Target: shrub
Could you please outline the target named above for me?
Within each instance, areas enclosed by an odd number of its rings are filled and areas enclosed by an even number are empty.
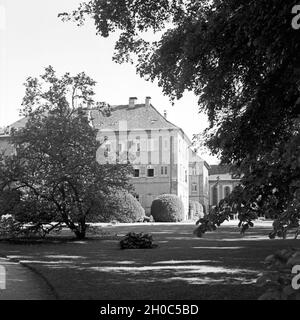
[[[197,219],[202,218],[204,217],[203,206],[197,201],[190,201],[189,204],[189,210],[191,218],[191,219],[195,218]]]
[[[195,201],[195,203],[196,213],[197,217],[201,217],[201,219],[204,215],[204,212],[202,204],[201,204],[197,201]]]
[[[257,282],[257,286],[265,288],[266,292],[258,298],[260,300],[300,300],[300,291],[292,287],[293,279],[296,275],[296,273],[292,271],[296,266],[300,265],[300,251],[295,249],[284,249],[278,251],[271,255],[266,258],[264,262],[268,269],[258,278]]]
[[[22,230],[20,224],[16,221],[12,215],[8,214],[6,215],[2,215],[0,219],[0,238],[14,238],[18,236],[21,232]]]
[[[133,233],[129,233],[120,241],[120,245],[121,249],[147,249],[157,247],[157,245],[153,244],[153,240],[151,235],[147,234],[139,233],[135,233],[131,232]]]
[[[136,198],[132,195],[126,192],[118,191],[113,194],[112,193],[104,198],[103,199],[102,204],[100,209],[100,215],[96,215],[96,219],[93,219],[93,222],[97,221],[106,222],[110,222],[115,221],[123,223],[127,223],[140,222],[144,221],[145,213],[143,208]]]
[[[165,194],[158,197],[152,202],[151,209],[151,214],[156,222],[175,222],[182,221],[184,218],[184,207],[182,202],[178,196],[171,194]]]
[[[192,219],[195,215],[196,213],[196,210],[195,201],[190,201],[189,204],[189,215]]]

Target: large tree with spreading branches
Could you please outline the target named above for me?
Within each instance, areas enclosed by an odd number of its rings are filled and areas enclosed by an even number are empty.
[[[126,164],[99,164],[96,158],[97,150],[105,139],[91,125],[87,109],[93,107],[107,114],[108,105],[94,102],[93,80],[83,73],[73,76],[68,73],[59,78],[52,67],[48,67],[40,78],[28,78],[26,84],[26,92],[22,106],[22,113],[26,121],[25,127],[11,129],[9,141],[13,147],[13,154],[2,154],[0,164],[0,203],[5,204],[0,206],[0,215],[11,214],[15,220],[15,225],[23,225],[35,232],[42,230],[44,234],[63,224],[70,228],[78,238],[82,239],[86,236],[87,220],[96,215],[101,216],[102,201],[107,196],[117,191],[130,190],[129,178],[132,168]]]
[[[300,31],[293,28],[292,23],[295,1],[264,0],[260,1],[239,0],[91,0],[82,3],[76,11],[58,15],[64,20],[74,20],[78,25],[82,25],[88,17],[93,20],[98,34],[105,37],[117,31],[119,35],[115,48],[114,61],[121,62],[130,61],[136,64],[137,72],[143,77],[152,81],[157,80],[164,93],[172,99],[181,98],[185,90],[193,91],[199,98],[199,109],[207,113],[211,125],[204,134],[206,145],[221,159],[222,163],[232,165],[235,171],[242,174],[241,186],[210,215],[202,221],[199,234],[211,229],[226,219],[232,208],[238,212],[244,230],[251,226],[252,222],[261,212],[277,219],[274,224],[274,231],[271,236],[285,236],[287,229],[298,224],[300,213],[300,170],[299,103]],[[152,43],[147,40],[149,31],[162,35],[160,39]]]

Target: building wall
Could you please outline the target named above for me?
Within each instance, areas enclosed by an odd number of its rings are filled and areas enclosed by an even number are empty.
[[[178,195],[183,202],[186,218],[188,213],[188,200],[189,196],[188,179],[188,142],[184,135],[178,130],[168,130],[132,130],[117,132],[109,130],[103,130],[98,134],[99,140],[106,136],[106,141],[102,144],[97,153],[97,160],[101,163],[115,163],[117,160],[126,164],[128,159],[135,170],[139,171],[139,177],[133,177],[131,181],[134,186],[140,202],[147,214],[150,214],[151,205],[153,200],[159,195],[169,193]],[[154,170],[154,176],[148,177],[148,170]]]
[[[0,151],[4,156],[8,156],[12,155],[15,151],[14,147],[10,142],[10,137],[7,135],[3,135],[1,136],[0,137]]]
[[[210,206],[214,206],[218,204],[220,200],[224,199],[226,195],[226,187],[231,193],[233,189],[240,183],[240,179],[233,179],[231,174],[229,173],[225,173],[227,174],[223,174],[213,175],[209,176],[210,201],[210,203],[209,201]],[[214,188],[216,188],[217,192],[217,197],[214,196]]]
[[[175,162],[177,165],[177,177],[173,177],[177,180],[177,194],[182,201],[184,205],[185,215],[185,219],[188,219],[189,197],[189,142],[181,132],[178,132],[177,137],[174,142],[175,146]]]
[[[208,166],[203,159],[202,160],[199,156],[192,152],[190,152],[189,171],[189,179],[190,177],[189,186],[189,201],[195,201],[199,202],[203,205],[205,213],[207,213],[209,208],[209,191],[208,170]]]

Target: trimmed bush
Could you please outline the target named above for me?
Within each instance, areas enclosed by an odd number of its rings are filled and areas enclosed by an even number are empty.
[[[151,214],[156,222],[178,222],[183,220],[184,218],[184,206],[182,202],[178,196],[171,194],[165,194],[158,197],[152,202],[151,209]]]
[[[197,219],[202,218],[204,217],[203,206],[197,201],[190,201],[189,204],[189,215],[191,219]]]
[[[197,201],[195,201],[195,209],[196,207],[195,214],[198,216],[196,217],[201,217],[201,219],[204,215],[203,207],[202,204],[201,204]]]
[[[113,194],[111,194],[103,199],[102,204],[100,210],[100,214],[94,217],[93,222],[109,222],[116,221],[122,223],[143,222],[145,217],[145,212],[142,206],[134,196],[126,192],[118,191]]]
[[[120,242],[120,245],[121,249],[148,249],[157,247],[157,245],[153,243],[153,239],[151,235],[147,234],[140,233],[136,233],[130,232],[132,233],[128,233]]]
[[[193,217],[194,215],[195,217],[196,212],[196,208],[195,201],[190,201],[189,204],[189,215],[192,219]]]

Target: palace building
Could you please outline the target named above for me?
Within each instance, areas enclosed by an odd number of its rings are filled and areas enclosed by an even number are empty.
[[[191,141],[182,129],[167,120],[166,112],[162,115],[151,103],[151,97],[146,97],[144,103],[137,103],[137,98],[131,97],[128,104],[112,106],[106,114],[97,108],[88,108],[87,112],[91,126],[98,130],[98,139],[103,142],[97,152],[96,156],[99,163],[131,163],[134,169],[134,173],[131,179],[137,197],[147,214],[150,214],[152,201],[158,196],[164,194],[175,194],[183,201],[185,213],[185,219],[189,219],[189,201],[197,201],[203,206],[204,212],[208,212],[210,206],[229,190],[220,187],[220,182],[218,182],[218,193],[216,199],[215,184],[216,177],[212,174],[214,166],[210,167],[199,155],[191,149]],[[9,133],[11,128],[19,128],[25,126],[27,118],[23,118],[8,127],[0,132],[0,148],[7,154],[12,153],[13,149],[9,142]],[[226,185],[232,190],[233,185],[226,180]]]

